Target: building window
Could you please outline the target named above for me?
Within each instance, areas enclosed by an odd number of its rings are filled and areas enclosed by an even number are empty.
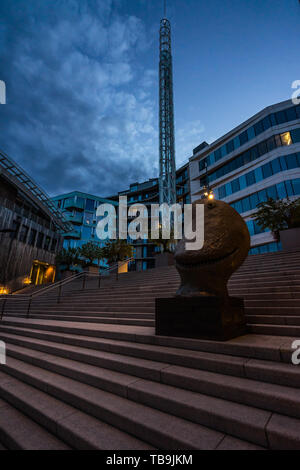
[[[55,238],[52,239],[51,247],[51,251],[54,252],[55,252],[57,245],[57,241],[59,241]]]
[[[45,239],[44,250],[49,251],[50,242],[51,240],[49,236],[46,236]]]
[[[291,135],[290,132],[287,132],[280,135],[280,136],[282,144],[282,145],[287,146],[291,145],[292,143]]]
[[[32,246],[36,245],[35,244],[36,236],[37,232],[38,231],[32,228],[30,232],[29,238],[28,240],[28,244]]]
[[[44,234],[41,232],[38,233],[38,234],[36,246],[38,247],[36,248],[42,248],[43,246]]]
[[[240,144],[241,146],[246,143],[248,142],[248,135],[247,131],[245,131],[241,134],[240,134],[239,138],[240,140]]]
[[[26,243],[27,237],[29,231],[29,227],[24,225],[23,224],[20,231],[19,240],[20,241],[24,243]]]
[[[89,211],[94,211],[95,207],[95,200],[90,199],[86,199],[86,202],[85,209]]]

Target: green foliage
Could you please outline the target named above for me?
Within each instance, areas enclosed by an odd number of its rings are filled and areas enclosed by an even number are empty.
[[[278,241],[280,240],[280,236],[279,232],[282,230],[287,229],[300,227],[300,198],[294,201],[286,200],[275,200],[270,198],[265,202],[263,202],[257,205],[258,210],[252,216],[252,217],[262,229],[269,229],[274,233],[274,238]]]
[[[122,261],[132,257],[133,255],[133,250],[132,246],[128,244],[126,240],[115,240],[111,241],[108,241],[106,244],[104,248],[105,258],[107,258],[109,264],[119,262],[117,261]]]
[[[160,247],[162,252],[173,253],[174,251],[174,247],[177,242],[174,237],[174,232],[172,229],[170,232],[170,238],[163,238],[162,228],[160,228],[159,231],[159,238],[157,239],[149,239],[149,243],[153,244]]]
[[[75,248],[69,248],[67,249],[63,248],[56,256],[56,264],[59,265],[65,265],[65,270],[70,270],[71,266],[76,265],[80,262],[79,255],[79,250]]]
[[[102,249],[99,245],[92,242],[89,242],[85,244],[79,249],[80,258],[81,256],[80,263],[81,265],[86,266],[91,266],[94,264],[94,260],[97,260],[99,266],[101,260],[105,258],[105,251],[103,247]]]

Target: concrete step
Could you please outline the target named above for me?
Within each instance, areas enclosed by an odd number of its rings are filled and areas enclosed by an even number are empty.
[[[232,356],[239,356],[269,360],[290,362],[292,351],[291,344],[297,338],[296,334],[289,337],[284,336],[260,335],[248,334],[238,338],[224,342],[169,337],[155,336],[154,332],[154,328],[146,327],[122,325],[105,325],[63,321],[26,319],[10,317],[6,319],[4,318],[0,324],[0,332],[3,326],[18,327],[26,329],[30,329],[49,332],[83,336],[92,338],[103,338],[136,343],[152,344],[177,348],[215,353],[220,354],[228,354]],[[282,357],[282,348],[289,350],[290,355],[288,358],[288,352]]]
[[[227,434],[264,447],[268,447],[268,424],[273,414],[268,411],[181,389],[171,386],[142,379],[129,384],[127,388],[127,399],[85,384],[9,357],[7,368],[8,373],[41,390],[47,389],[47,393],[85,412],[93,413],[98,419],[109,421],[109,424],[119,428],[126,432],[134,433],[138,439],[140,434],[147,436],[151,444],[163,449],[170,449],[170,437],[174,447],[174,433],[177,438],[177,446],[180,439],[182,447],[185,436],[179,433],[175,426],[178,422],[182,426],[201,426],[193,436],[189,433],[188,437],[189,441],[198,437],[197,448],[201,448],[202,434],[210,431],[214,433],[213,437],[219,440],[220,434]],[[291,447],[298,436],[290,431],[292,435],[288,441]],[[160,441],[157,440],[162,428],[168,436],[159,436]],[[280,434],[284,430],[277,427],[276,431]],[[147,432],[152,423],[153,428]],[[214,442],[215,448],[219,443]]]
[[[298,316],[300,315],[300,308],[298,307],[283,306],[281,307],[275,306],[269,307],[267,306],[263,307],[246,306],[245,311],[247,315],[268,315],[295,316],[293,315]]]
[[[216,449],[226,434],[164,412],[159,410],[133,401],[79,382],[52,372],[46,371],[40,368],[9,357],[9,363],[6,367],[6,372],[21,381],[42,391],[63,402],[112,426],[143,441],[147,435],[147,440],[150,445],[163,450],[176,450]]]
[[[295,307],[300,308],[300,300],[298,299],[275,299],[274,302],[271,300],[267,300],[263,299],[255,300],[245,299],[245,307],[258,307],[262,308],[269,307],[273,307],[275,302],[277,307]]]
[[[153,447],[144,442],[129,435],[95,418],[90,415],[79,411],[75,408],[55,398],[44,392],[5,373],[0,372],[0,393],[10,404],[10,408],[13,407],[13,412],[18,414],[18,410],[22,410],[26,414],[28,418],[33,420],[43,427],[42,431],[46,430],[76,449],[81,450],[111,450],[113,446],[113,450],[152,450]],[[10,429],[8,435],[12,434]],[[25,445],[25,449],[30,448]],[[26,431],[30,432],[30,428]]]
[[[283,363],[258,359],[248,359],[255,344],[259,344],[256,338],[253,342],[253,337],[248,339],[249,343],[247,349],[236,351],[231,347],[228,352],[235,355],[225,354],[223,350],[219,353],[197,350],[174,347],[140,343],[102,338],[94,338],[63,333],[5,326],[1,326],[0,337],[5,339],[8,343],[38,351],[55,354],[70,358],[70,349],[66,346],[71,346],[71,355],[75,347],[84,349],[87,356],[93,355],[93,350],[111,353],[118,355],[147,360],[147,368],[151,368],[151,361],[166,363],[173,366],[179,366],[229,375],[239,377],[249,378],[292,387],[300,387],[300,369],[294,367],[291,363],[291,343],[284,338],[285,343],[281,346],[281,341],[277,338],[273,339],[280,347],[279,351],[273,350],[272,354],[278,360],[283,359],[288,363]],[[262,346],[269,343],[269,347],[266,351],[267,359],[272,345],[272,338],[266,337],[260,342]],[[108,362],[108,358],[113,356],[106,356],[106,362],[102,362],[102,367],[106,364],[111,368],[115,367],[112,361]],[[120,366],[120,360],[116,365],[118,371],[124,372],[124,368]],[[93,359],[90,363],[95,364],[96,359]],[[77,355],[72,357],[77,359]],[[239,354],[243,352],[244,356]]]
[[[68,450],[71,448],[35,422],[13,407],[7,402],[0,398],[0,436],[1,442],[8,450]],[[12,378],[7,376],[6,380],[9,382]],[[2,385],[2,376],[0,382],[0,388]]]
[[[300,418],[300,398],[299,389],[267,383],[262,383],[258,385],[257,381],[246,378],[227,376],[223,374],[176,366],[165,365],[159,377],[156,373],[152,380],[148,380],[148,389],[152,390],[154,381],[186,390],[224,399],[229,401],[284,414],[288,416]],[[35,350],[9,344],[7,350],[8,356],[15,358],[34,365],[44,370],[48,370],[124,397],[128,397],[128,388],[137,384],[134,376],[123,373],[114,372],[98,366],[94,366],[49,354],[37,354]]]
[[[257,334],[270,335],[291,336],[295,336],[299,338],[300,338],[300,326],[286,325],[278,325],[258,324],[249,324],[249,331],[252,333]]]
[[[254,324],[264,324],[283,325],[287,325],[300,326],[300,316],[292,316],[270,315],[246,315],[247,323]]]
[[[139,319],[127,318],[126,314],[120,318],[116,317],[92,316],[94,317],[75,315],[68,314],[68,315],[59,314],[61,315],[35,314],[30,314],[30,316],[19,314],[13,314],[14,317],[23,318],[44,319],[64,321],[70,321],[83,322],[103,324],[131,325],[144,326],[155,327],[155,322],[154,317],[151,319]],[[3,318],[11,316],[7,312]]]

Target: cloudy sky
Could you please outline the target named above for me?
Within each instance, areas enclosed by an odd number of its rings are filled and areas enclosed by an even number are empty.
[[[13,158],[51,195],[76,190],[107,196],[127,188],[130,183],[144,180],[158,175],[158,34],[163,0],[0,0],[0,79],[7,83],[7,105],[0,105],[0,148]],[[195,147],[205,140],[211,142],[266,106],[291,97],[291,82],[300,78],[299,55],[299,34],[300,6],[297,0],[182,0],[169,0],[168,15],[172,22],[176,132],[176,154],[177,166],[185,163]]]

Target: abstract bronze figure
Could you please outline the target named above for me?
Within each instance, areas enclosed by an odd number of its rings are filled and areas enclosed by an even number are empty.
[[[227,283],[234,271],[239,268],[244,261],[248,253],[250,246],[250,238],[247,226],[243,219],[231,206],[224,202],[216,200],[203,199],[195,202],[194,204],[204,204],[204,245],[202,249],[197,251],[186,251],[185,246],[186,239],[182,239],[175,248],[175,258],[176,266],[181,278],[181,285],[177,293],[180,296],[197,296],[214,295],[222,297],[228,296]]]
[[[228,296],[227,283],[231,276],[241,265],[247,256],[250,246],[250,238],[247,226],[241,216],[229,205],[222,201],[206,199],[196,201],[193,205],[204,204],[204,244],[201,250],[186,250],[186,241],[183,237],[176,247],[175,252],[176,267],[180,275],[181,283],[176,295],[172,298],[162,298],[156,299],[156,335],[187,337],[193,338],[219,340],[227,340],[246,333],[246,326],[243,299]]]

